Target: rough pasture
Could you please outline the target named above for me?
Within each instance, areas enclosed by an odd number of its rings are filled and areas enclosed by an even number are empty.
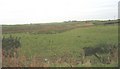
[[[11,61],[7,63],[8,62],[4,62],[3,66],[16,66],[16,64],[19,66],[30,66],[32,67],[37,66],[48,67],[46,66],[59,67],[75,67],[94,66],[104,66],[102,67],[109,66],[117,66],[118,59],[117,61],[117,48],[114,49],[116,50],[107,51],[107,49],[109,50],[113,47],[115,46],[116,48],[118,45],[118,27],[115,23],[115,25],[96,25],[89,27],[83,27],[78,26],[81,24],[76,24],[76,28],[59,33],[53,34],[49,34],[43,33],[45,34],[35,33],[27,33],[22,31],[21,33],[11,33],[12,36],[17,37],[21,37],[21,47],[19,51],[19,57],[13,60],[10,57]],[[93,55],[88,54],[84,49],[87,48],[91,48],[93,52],[94,49],[97,53],[98,54]],[[2,34],[5,36],[9,36],[11,34]],[[85,56],[85,54],[86,53],[90,56]],[[69,22],[65,25],[69,26]],[[100,49],[99,51],[101,51],[99,54],[98,50],[98,48]],[[98,56],[102,56],[101,57],[99,60]],[[11,62],[14,61],[18,61],[14,63]],[[74,25],[70,25],[70,27],[72,26]],[[101,48],[103,45],[103,49]],[[111,56],[114,55],[114,57]],[[6,61],[8,61],[7,58]],[[91,51],[87,51],[89,52]],[[91,52],[93,54],[95,53],[93,53]],[[104,53],[105,52],[107,53]],[[25,62],[22,62],[23,61]],[[12,65],[9,65],[10,64]]]

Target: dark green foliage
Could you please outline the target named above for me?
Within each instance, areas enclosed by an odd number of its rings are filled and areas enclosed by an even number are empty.
[[[86,47],[82,48],[84,49],[85,56],[87,57],[88,56],[92,56],[93,55],[98,59],[99,59],[100,62],[104,64],[110,64],[111,60],[113,60],[117,59],[118,55],[117,56],[118,49],[118,45],[114,44],[109,44],[101,43],[99,44],[94,47]]]
[[[20,37],[15,37],[15,38],[10,35],[11,36],[6,38],[4,37],[3,36],[2,42],[2,46],[3,54],[5,57],[10,56],[10,57],[14,57],[14,54],[17,54],[17,50],[20,46],[21,48]]]
[[[107,44],[103,44],[105,43],[101,44],[96,45],[98,46],[92,47],[85,47],[83,48],[86,56],[90,56],[96,54],[96,53],[101,54],[106,54],[112,52],[112,51],[114,48],[117,49],[117,45]]]

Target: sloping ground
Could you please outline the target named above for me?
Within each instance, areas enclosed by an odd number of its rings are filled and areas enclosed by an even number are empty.
[[[26,33],[41,34],[52,34],[59,33],[69,30],[76,28],[82,27],[85,26],[90,26],[94,25],[90,22],[87,23],[83,22],[72,22],[68,23],[58,23],[44,24],[37,24],[23,25],[3,25],[2,30],[3,34],[9,33],[7,34],[12,33]]]
[[[54,23],[39,24],[33,24],[19,25],[2,25],[2,32],[3,34],[18,33],[25,33],[40,34],[52,34],[59,33],[73,29],[82,27],[86,27],[96,25],[105,25],[114,24],[118,23],[118,20],[113,20],[103,21],[99,21],[95,20],[97,21],[69,21],[71,22],[67,21],[69,22]]]
[[[112,60],[112,63],[108,64],[104,64],[99,62],[99,59],[98,59],[93,55],[86,58],[82,56],[84,56],[84,52],[83,48],[86,47],[95,47],[99,45],[99,46],[103,45],[106,46],[106,44],[110,45],[114,45],[118,44],[118,26],[116,25],[106,25],[104,26],[96,26],[80,28],[73,29],[62,33],[52,34],[35,34],[25,33],[21,33],[11,34],[14,36],[21,37],[21,45],[22,45],[20,50],[19,53],[20,54],[19,58],[18,58],[7,63],[8,60],[7,59],[13,59],[8,57],[5,61],[4,65],[13,66],[18,65],[16,64],[23,66],[59,66],[67,67],[70,66],[96,66],[94,65],[101,66],[109,65],[113,66],[117,66],[117,62],[114,62],[117,60]],[[5,34],[5,36],[9,36],[9,34]],[[102,57],[106,56],[106,54],[101,55],[104,56]],[[13,61],[17,61],[18,62],[13,62]],[[107,53],[108,57],[109,55]],[[114,59],[116,59],[115,57]],[[18,61],[19,60],[21,61]]]

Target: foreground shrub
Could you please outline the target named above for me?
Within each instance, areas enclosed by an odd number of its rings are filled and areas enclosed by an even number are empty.
[[[10,35],[9,37],[3,37],[2,42],[2,47],[3,55],[6,57],[10,56],[8,57],[14,57],[15,54],[17,54],[18,47],[19,49],[21,47],[20,38],[21,37],[15,37],[15,38]]]
[[[82,48],[84,49],[85,56],[90,56],[94,55],[97,59],[98,58],[101,63],[106,64],[110,64],[112,62],[118,62],[117,58],[118,60],[118,45],[116,44],[109,44],[101,43],[99,44],[95,45],[97,46],[91,47],[86,47]]]

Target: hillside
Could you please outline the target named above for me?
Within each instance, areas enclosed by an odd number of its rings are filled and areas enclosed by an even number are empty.
[[[22,66],[29,67],[27,66],[34,67],[34,66],[41,67],[82,67],[100,67],[98,66],[105,67],[116,67],[118,62],[117,58],[118,34],[118,25],[116,24],[104,24],[107,22],[99,22],[99,23],[96,21],[90,21],[86,22],[69,22],[63,23],[41,24],[23,25],[19,25],[3,26],[3,36],[7,38],[8,37],[11,35],[14,37],[19,37],[21,38],[20,43],[21,43],[21,47],[19,49],[18,54],[19,54],[18,58],[14,57],[14,59],[9,57],[4,58],[3,62],[3,66],[5,67],[10,66]],[[102,25],[100,24],[103,23]],[[58,32],[61,31],[63,32]]]

